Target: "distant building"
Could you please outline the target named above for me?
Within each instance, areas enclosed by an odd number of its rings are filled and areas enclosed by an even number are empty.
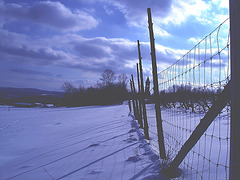
[[[27,108],[31,107],[35,107],[37,106],[31,103],[14,103],[14,106],[17,107],[26,107]]]

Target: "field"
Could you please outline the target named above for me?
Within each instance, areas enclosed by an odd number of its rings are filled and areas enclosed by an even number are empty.
[[[13,179],[26,180],[37,179],[41,180],[46,179],[168,179],[160,173],[163,162],[158,160],[158,150],[157,135],[154,105],[147,105],[150,141],[144,140],[142,130],[129,112],[128,106],[125,104],[115,106],[99,106],[68,108],[20,108],[1,106],[0,111],[0,179]],[[225,109],[225,111],[216,119],[193,149],[189,153],[180,166],[183,173],[179,179],[208,179],[212,177],[215,179],[228,179],[229,164],[229,111]],[[201,114],[180,111],[179,109],[162,109],[162,114],[165,144],[167,155],[167,163],[169,163],[176,155],[202,118]]]
[[[129,110],[127,105],[120,105],[116,106],[100,106],[88,107],[66,108],[18,108],[1,106],[0,111],[0,179],[28,180],[63,179],[154,179],[159,178],[164,179],[158,172],[160,168],[158,158],[149,147],[141,135],[142,131],[138,129],[138,125],[129,114]]]

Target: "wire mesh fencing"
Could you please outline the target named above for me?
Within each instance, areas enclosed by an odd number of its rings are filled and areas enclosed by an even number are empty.
[[[178,60],[166,69],[158,73],[159,88],[160,92],[161,114],[163,129],[166,157],[164,163],[172,162],[202,120],[216,101],[219,95],[230,80],[230,49],[229,26],[229,19],[227,19]],[[229,179],[230,141],[230,99],[227,105],[221,111],[194,146],[187,154],[180,165],[182,171],[182,175],[175,179]],[[151,95],[146,105],[147,117],[149,130],[150,144],[154,151],[159,155],[157,126],[155,110],[155,104],[152,104]]]

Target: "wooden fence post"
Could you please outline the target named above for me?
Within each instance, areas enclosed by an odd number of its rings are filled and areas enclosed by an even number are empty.
[[[137,71],[138,85],[138,96],[137,97],[139,98],[137,98],[139,102],[139,118],[140,126],[143,130],[142,112],[142,106],[140,94],[140,85],[139,70],[138,63],[136,63]]]
[[[144,128],[144,134],[146,139],[151,139],[149,138],[149,134],[148,130],[149,128],[148,126],[147,117],[146,108],[145,99],[144,84],[143,79],[142,64],[142,59],[141,55],[140,46],[139,40],[136,42],[138,43],[138,47],[139,61],[139,68],[140,74],[141,86],[140,95],[140,99],[142,106],[143,112]]]
[[[130,84],[132,96],[132,101],[133,107],[134,117],[136,117],[136,108],[135,104],[134,95],[132,83],[131,78],[130,80]]]
[[[130,98],[128,101],[129,108],[130,114],[132,111]]]
[[[160,152],[160,158],[162,159],[166,159],[165,147],[164,140],[162,124],[161,113],[159,97],[158,79],[157,70],[156,58],[155,49],[154,37],[153,30],[151,13],[151,9],[149,8],[147,9],[148,15],[149,32],[150,38],[151,54],[152,64],[153,82],[154,88],[153,86],[154,92],[155,109],[156,113],[157,128],[158,134],[158,141]]]
[[[231,122],[230,129],[231,127],[230,136],[230,160],[229,179],[232,180],[239,179],[240,177],[240,116],[239,114],[240,104],[240,52],[239,47],[240,49],[240,1],[238,0],[229,0],[230,14],[230,40],[231,46],[230,44],[231,70]]]
[[[139,109],[137,100],[135,86],[133,76],[133,74],[131,74],[132,80],[132,84],[134,97],[136,114],[135,118],[137,119],[139,124],[140,124],[139,117]]]

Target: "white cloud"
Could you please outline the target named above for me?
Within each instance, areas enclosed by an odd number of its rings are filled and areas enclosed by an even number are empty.
[[[229,9],[229,0],[221,0],[220,5],[220,7]]]
[[[178,25],[179,25],[187,20],[186,19],[190,16],[201,17],[205,11],[206,12],[210,7],[211,6],[202,0],[188,0],[184,1],[180,0],[174,0],[171,7],[171,10],[168,16],[160,20],[159,19],[159,23],[163,23],[166,24],[170,23]]]
[[[219,14],[215,14],[214,20],[220,23],[224,22],[225,20],[229,18],[229,15]]]
[[[184,0],[186,1],[178,0],[166,0],[156,1],[146,0],[140,3],[136,0],[130,0],[132,1],[127,0],[117,1],[115,0],[111,1],[107,1],[101,0],[106,3],[110,3],[118,8],[124,15],[129,24],[130,25],[137,26],[137,27],[141,26],[145,26],[147,21],[147,8],[151,8],[154,18],[154,22],[157,22],[157,24],[168,24],[170,23],[179,25],[180,24],[184,22],[190,16],[192,16],[201,17],[203,13],[207,11],[210,7],[210,5],[204,1],[202,0]]]
[[[154,32],[155,36],[159,36],[162,37],[165,36],[163,37],[168,37],[172,35],[168,33],[168,32],[157,25],[152,28],[154,28]]]
[[[190,42],[192,42],[196,44],[197,43],[201,41],[201,39],[199,38],[192,37],[187,40]]]
[[[208,19],[210,17],[196,17],[196,20],[200,22],[201,24],[206,25],[212,24],[212,20]]]
[[[151,8],[154,12],[157,17],[163,17],[167,16],[171,6],[172,0],[164,0],[158,1],[146,0],[139,2],[139,0],[130,0],[132,1],[127,0],[123,0],[119,1],[115,0],[109,1],[101,0],[104,2],[116,7],[117,8],[122,12],[126,19],[129,25],[133,26],[137,26],[137,27],[145,25],[147,21],[147,8]]]
[[[217,5],[222,8],[227,8],[228,10],[229,6],[229,0],[212,0],[212,4],[213,2],[216,6]]]

